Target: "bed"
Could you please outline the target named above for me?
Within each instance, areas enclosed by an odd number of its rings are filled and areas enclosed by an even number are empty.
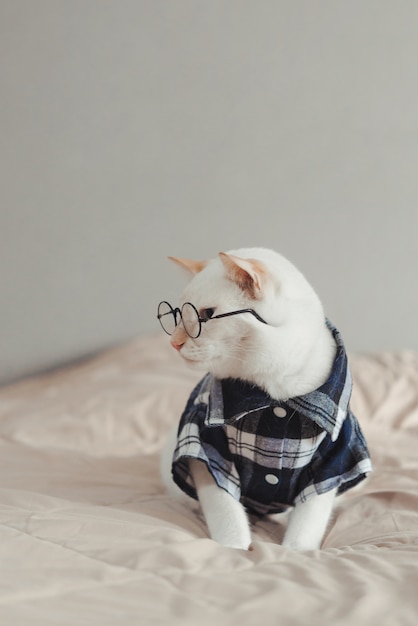
[[[192,501],[185,504],[166,495],[159,474],[159,453],[170,425],[178,419],[188,395],[200,376],[183,364],[162,335],[149,335],[111,349],[82,362],[0,388],[0,624],[5,626],[52,625],[220,624],[263,625],[349,624],[414,625],[418,622],[418,355],[404,351],[350,356],[354,380],[352,408],[360,420],[371,450],[374,470],[369,479],[339,499],[321,551],[293,553],[280,547],[284,525],[268,519],[253,519],[254,550],[249,552],[223,548],[208,538],[204,520]]]

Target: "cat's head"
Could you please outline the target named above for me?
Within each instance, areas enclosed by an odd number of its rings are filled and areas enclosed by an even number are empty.
[[[171,344],[188,364],[211,372],[218,377],[235,377],[251,381],[268,389],[266,380],[273,371],[285,377],[300,369],[317,340],[318,334],[324,327],[324,315],[321,303],[314,291],[302,274],[285,258],[273,251],[261,248],[248,248],[222,253],[208,261],[195,261],[170,257],[170,259],[187,270],[193,276],[181,295],[178,305],[180,310],[184,303],[192,303],[201,319],[199,326],[200,334],[196,337],[197,332],[188,333],[177,312],[177,324],[171,336]],[[247,309],[254,311],[223,316]],[[185,315],[193,313],[186,308]]]

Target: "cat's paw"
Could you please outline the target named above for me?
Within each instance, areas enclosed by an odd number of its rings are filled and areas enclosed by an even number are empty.
[[[282,547],[291,550],[301,552],[320,549],[320,545],[316,542],[303,541],[297,540],[292,541],[288,541],[287,542],[285,538],[282,543]]]
[[[251,542],[233,539],[229,539],[219,540],[218,538],[217,543],[218,543],[224,547],[226,547],[241,550],[248,551],[253,549],[252,544]]]

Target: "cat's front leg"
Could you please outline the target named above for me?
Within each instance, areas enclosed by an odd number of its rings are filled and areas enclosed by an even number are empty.
[[[251,536],[249,522],[244,507],[223,489],[219,488],[203,462],[190,458],[190,469],[195,485],[201,507],[206,521],[211,538],[226,547],[248,550],[251,543]]]
[[[290,515],[287,529],[282,543],[283,547],[301,551],[306,550],[314,550],[320,548],[332,511],[336,490],[331,491],[320,495],[313,496],[307,501],[298,503],[292,511]]]

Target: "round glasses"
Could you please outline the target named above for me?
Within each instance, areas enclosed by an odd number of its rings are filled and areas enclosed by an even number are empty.
[[[214,309],[205,309],[206,317],[200,316],[198,311],[192,303],[188,302],[184,303],[181,308],[174,308],[166,301],[162,301],[158,306],[157,318],[158,318],[162,328],[168,335],[172,335],[175,329],[181,320],[185,331],[190,338],[195,339],[201,334],[202,324],[214,319],[218,319],[245,313],[250,313],[260,322],[267,324],[265,320],[258,315],[256,311],[250,308],[242,309],[217,315],[213,315]]]
[[[182,321],[184,329],[190,338],[196,338],[200,335],[201,329],[201,320],[198,312],[194,305],[187,302],[183,304],[181,308],[174,308],[166,301],[162,301],[158,307],[158,312],[157,316],[160,322],[162,328],[168,335],[172,335],[180,320]]]

